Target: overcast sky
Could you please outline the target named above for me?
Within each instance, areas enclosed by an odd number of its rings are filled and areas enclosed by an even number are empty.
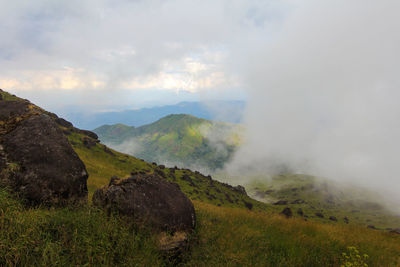
[[[232,44],[266,27],[270,20],[279,20],[282,4],[274,1],[225,1],[203,0],[195,1],[177,0],[167,1],[159,0],[137,1],[128,0],[116,1],[99,0],[87,1],[54,1],[44,0],[32,1],[26,0],[10,1],[0,0],[0,33],[2,37],[0,44],[0,87],[30,98],[43,104],[57,107],[61,105],[88,106],[92,109],[100,109],[115,108],[116,104],[133,108],[151,102],[141,91],[153,96],[153,102],[168,102],[184,99],[197,99],[206,97],[244,99],[245,94],[239,77],[226,67],[227,61],[232,55]],[[75,98],[84,98],[81,104]]]
[[[246,99],[248,103],[244,122],[247,130],[245,143],[230,166],[232,170],[255,163],[266,168],[270,162],[283,162],[298,170],[344,181],[350,181],[379,190],[400,202],[400,162],[398,154],[400,150],[400,66],[400,0],[197,0],[160,0],[136,1],[76,0],[62,1],[40,0],[0,1],[0,88],[22,95],[53,111],[65,109],[101,110],[135,108],[145,105],[177,102],[181,100],[234,99]]]

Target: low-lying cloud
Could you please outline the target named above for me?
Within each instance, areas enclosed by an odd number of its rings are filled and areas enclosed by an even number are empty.
[[[329,178],[363,185],[391,196],[399,203],[400,179],[400,120],[400,106],[397,101],[400,97],[400,30],[400,21],[398,17],[400,2],[396,1],[305,1],[293,8],[284,21],[275,27],[273,31],[261,31],[257,34],[271,34],[264,42],[253,42],[254,38],[250,38],[251,42],[241,41],[236,53],[242,53],[243,57],[236,62],[236,71],[243,73],[249,95],[245,119],[247,134],[245,142],[227,169],[232,172],[256,167],[257,171],[283,164],[298,172],[304,172]]]

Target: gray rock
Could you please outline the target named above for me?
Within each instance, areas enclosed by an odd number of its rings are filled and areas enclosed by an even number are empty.
[[[330,215],[329,220],[337,222],[337,218],[335,216],[331,216]]]
[[[280,200],[272,204],[275,205],[287,205],[288,203],[288,201],[286,200]]]
[[[282,210],[281,214],[285,215],[286,218],[289,218],[293,216],[291,209],[288,207],[287,207],[283,210]]]
[[[115,212],[133,218],[134,222],[139,225],[149,225],[156,229],[163,231],[189,231],[194,229],[196,220],[195,211],[193,205],[189,199],[182,193],[177,185],[169,182],[155,174],[137,174],[124,180],[113,178],[108,186],[97,190],[93,196],[93,204],[103,208],[110,212]]]
[[[301,216],[304,216],[304,212],[303,212],[302,208],[300,208],[297,210],[297,214]]]
[[[13,102],[6,102],[8,105],[0,105],[0,113],[2,117],[9,112],[8,121],[17,121],[17,123],[10,123],[11,127],[5,130],[6,134],[1,136],[1,140],[8,164],[13,166],[11,171],[8,167],[8,171],[2,170],[0,180],[6,185],[21,195],[32,205],[42,204],[49,205],[57,205],[87,201],[87,181],[88,175],[85,166],[73,149],[61,130],[51,117],[41,114],[29,113],[26,108],[26,103],[22,103],[14,102],[16,104],[11,110],[6,110]]]

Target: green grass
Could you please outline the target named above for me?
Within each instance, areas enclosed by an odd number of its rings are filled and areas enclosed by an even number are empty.
[[[400,266],[400,236],[371,230],[356,226],[323,224],[316,222],[307,222],[299,218],[287,219],[277,214],[261,212],[254,212],[240,209],[217,207],[202,202],[194,201],[198,218],[198,223],[192,253],[187,256],[186,266],[299,266],[340,266],[343,252],[347,252],[347,246],[356,246],[361,253],[370,255],[367,263],[371,266]]]
[[[344,218],[347,217],[351,224],[356,224],[365,226],[372,225],[383,230],[387,228],[398,228],[400,225],[400,216],[394,214],[378,203],[383,203],[382,198],[365,189],[356,188],[349,186],[343,186],[325,179],[319,179],[313,176],[296,174],[283,174],[270,177],[262,176],[250,178],[250,182],[246,185],[250,196],[267,203],[273,203],[282,200],[288,201],[288,205],[277,205],[273,207],[277,210],[281,209],[286,206],[291,207],[295,213],[300,207],[307,216],[309,220],[332,223],[344,223]],[[297,204],[289,204],[296,200],[303,200],[305,203]],[[314,214],[321,211],[325,218],[319,218]],[[336,217],[339,222],[334,222],[328,219],[332,216]]]
[[[141,171],[152,173],[156,171],[164,176],[167,180],[178,184],[183,192],[192,200],[198,200],[217,205],[232,207],[246,207],[246,203],[251,203],[252,209],[265,210],[270,208],[266,205],[236,191],[231,187],[217,181],[213,181],[201,174],[193,172],[187,169],[161,168],[158,166],[148,163],[134,157],[112,150],[112,154],[104,152],[104,145],[98,144],[90,148],[85,147],[82,142],[83,135],[76,133],[72,133],[68,138],[74,149],[82,160],[86,167],[89,174],[88,185],[90,199],[96,189],[108,184],[112,176],[117,176],[121,178],[129,177],[130,173]]]
[[[84,163],[89,173],[88,185],[89,195],[89,200],[96,189],[108,184],[111,177],[116,176],[123,178],[129,177],[130,173],[135,170],[151,170],[152,166],[151,164],[130,156],[114,151],[111,152],[114,154],[106,153],[104,149],[104,145],[98,144],[90,149],[84,146],[82,142],[83,134],[73,133],[67,137],[68,138],[74,149]]]
[[[2,100],[7,101],[21,101],[24,100],[20,98],[7,92],[3,91],[0,88],[0,94],[2,98]]]
[[[79,135],[72,135],[69,140],[75,139],[76,143],[74,147],[87,166],[90,175],[99,169],[96,174],[98,178],[94,184],[90,177],[88,183],[98,188],[108,182],[108,175],[117,170],[112,167],[115,163],[119,171],[124,170],[127,175],[131,169],[163,172],[167,180],[173,181],[179,184],[181,189],[194,203],[197,216],[197,227],[195,232],[191,237],[191,249],[183,255],[181,265],[190,266],[337,266],[341,264],[342,253],[346,252],[348,246],[356,246],[361,252],[369,255],[368,266],[394,266],[400,264],[399,252],[400,246],[400,237],[390,233],[368,229],[364,226],[348,225],[341,223],[323,223],[317,220],[305,222],[301,217],[286,219],[277,213],[284,207],[272,206],[258,202],[242,196],[245,201],[250,201],[254,206],[250,212],[241,201],[231,203],[225,199],[224,193],[229,193],[232,200],[236,196],[233,190],[216,181],[215,188],[210,188],[209,180],[204,178],[201,174],[183,169],[175,170],[174,179],[169,174],[172,169],[164,169],[123,154],[113,151],[114,156],[106,154],[99,143],[95,148],[88,149],[81,144]],[[197,186],[195,187],[181,177],[187,174]],[[307,179],[299,176],[298,185],[308,185]],[[292,180],[285,176],[281,181],[282,185]],[[206,191],[217,197],[210,199]],[[178,264],[165,260],[162,264]],[[122,163],[120,159],[126,159],[127,163]]]
[[[85,206],[75,209],[63,208],[57,209],[33,208],[27,209],[16,199],[4,189],[0,189],[0,266],[128,266],[156,266],[161,264],[162,260],[157,250],[155,237],[146,230],[136,231],[133,225],[117,217],[107,215],[102,211],[89,206]]]
[[[73,209],[69,208],[50,209],[42,208],[26,208],[8,192],[2,189],[0,193],[0,266],[286,266],[337,266],[341,263],[342,253],[347,251],[347,246],[356,246],[362,254],[369,254],[367,262],[370,266],[398,266],[400,262],[400,236],[354,226],[332,225],[313,222],[306,222],[298,218],[288,219],[276,214],[259,211],[251,211],[241,208],[219,207],[199,201],[194,201],[197,217],[197,228],[190,238],[190,248],[178,258],[169,258],[160,254],[157,249],[157,236],[146,229],[137,229],[129,222],[113,215],[108,216],[102,211],[88,205]]]

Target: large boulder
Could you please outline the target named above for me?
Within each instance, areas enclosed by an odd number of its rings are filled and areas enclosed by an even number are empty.
[[[171,183],[154,174],[136,174],[131,177],[123,180],[115,177],[112,178],[109,186],[104,187],[96,191],[93,196],[93,204],[104,208],[110,212],[117,212],[132,218],[136,224],[151,226],[162,231],[191,231],[195,226],[195,211],[192,203],[182,192],[177,184]]]
[[[159,233],[158,238],[158,243],[159,249],[170,257],[174,257],[181,253],[187,246],[190,232],[194,229],[196,220],[194,207],[190,200],[184,195],[177,184],[168,182],[157,174],[146,174],[140,173],[135,174],[131,177],[123,180],[116,177],[112,177],[109,185],[97,190],[93,196],[93,204],[105,209],[110,213],[115,212],[126,217],[139,226],[149,226]]]
[[[88,175],[85,166],[73,149],[54,119],[44,113],[41,109],[27,101],[0,101],[0,182],[25,198],[29,204],[59,205],[82,202],[87,200],[87,181]]]

